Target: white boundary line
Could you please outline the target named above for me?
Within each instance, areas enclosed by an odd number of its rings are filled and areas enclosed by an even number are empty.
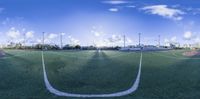
[[[48,91],[53,94],[58,96],[73,97],[80,97],[84,98],[89,97],[87,98],[92,97],[90,98],[95,97],[118,97],[127,95],[132,93],[136,91],[138,88],[140,81],[141,72],[142,58],[142,53],[141,51],[140,60],[139,67],[137,76],[135,81],[132,86],[133,87],[131,87],[127,90],[119,92],[107,94],[78,94],[63,92],[56,89],[52,86],[48,80],[48,79],[45,67],[44,57],[43,50],[42,52],[42,59],[43,73],[45,85]]]

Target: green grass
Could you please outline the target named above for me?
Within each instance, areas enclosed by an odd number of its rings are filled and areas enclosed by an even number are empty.
[[[47,74],[50,82],[53,86],[55,88],[65,92],[80,93],[84,94],[93,93],[101,94],[102,93],[111,93],[120,91],[128,89],[132,84],[136,77],[138,68],[140,53],[132,52],[104,51],[99,53],[95,51],[46,51],[44,54]],[[199,99],[200,95],[200,59],[195,59],[200,57],[196,56],[195,58],[191,57],[182,56],[182,53],[186,50],[171,50],[173,51],[157,52],[144,52],[143,55],[142,71],[140,84],[138,90],[134,93],[127,96],[115,98],[107,98],[110,99]],[[0,95],[1,99],[64,99],[67,97],[59,97],[54,95],[50,93],[46,90],[45,85],[43,80],[43,76],[41,60],[41,52],[39,51],[5,50],[7,56],[0,58]],[[103,99],[101,98],[90,98],[93,99]],[[78,98],[69,98],[72,99],[80,99]]]
[[[85,51],[87,52],[78,52],[73,54],[69,54],[69,52],[63,52],[67,54],[67,56],[64,56],[63,53],[52,52],[48,52],[45,54],[47,73],[49,77],[50,82],[54,85],[54,87],[60,90],[75,93],[100,93],[98,94],[105,93],[111,93],[120,91],[125,90],[131,87],[132,84],[136,77],[138,65],[139,63],[139,54],[137,53],[131,53],[130,55],[126,53],[116,52],[105,51],[101,52],[97,52],[93,51],[91,52]]]

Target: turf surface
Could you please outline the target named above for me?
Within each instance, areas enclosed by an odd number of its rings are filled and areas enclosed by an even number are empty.
[[[50,82],[55,88],[65,92],[80,93],[86,94],[89,93],[110,93],[125,90],[129,88],[135,80],[137,72],[139,60],[140,53],[132,52],[104,51],[99,52],[95,51],[44,51],[46,68],[48,76]],[[186,50],[176,50],[178,51],[171,50],[173,51],[157,52],[143,52],[143,58],[141,79],[138,90],[134,93],[130,95],[122,97],[114,98],[107,98],[110,99],[178,99],[199,99],[200,95],[200,57],[198,56],[192,57],[182,56],[182,53]],[[41,52],[39,51],[6,50],[6,56],[0,58],[0,95],[1,99],[64,99],[67,97],[60,97],[53,95],[46,90],[43,79],[41,59]],[[96,97],[91,99],[97,99]]]

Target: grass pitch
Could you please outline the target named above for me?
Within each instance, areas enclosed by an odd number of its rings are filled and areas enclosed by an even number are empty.
[[[100,52],[96,51],[44,51],[45,59],[46,69],[48,77],[50,82],[55,88],[65,92],[77,93],[86,94],[94,94],[111,93],[125,90],[129,88],[135,80],[137,73],[140,55],[140,53],[134,52],[103,51]],[[200,56],[191,57],[183,56],[182,53],[186,50],[179,50],[175,51],[171,51],[159,52],[144,52],[143,54],[142,71],[141,78],[138,90],[134,93],[127,96],[115,98],[109,98],[112,99],[180,99],[198,99],[200,96]],[[0,58],[0,95],[2,99],[14,99],[18,98],[23,99],[42,99],[46,98],[51,99],[64,99],[67,97],[59,97],[49,93],[44,84],[42,68],[41,55],[41,51],[33,51],[11,50],[5,50],[6,56]],[[91,99],[97,99],[96,97]]]

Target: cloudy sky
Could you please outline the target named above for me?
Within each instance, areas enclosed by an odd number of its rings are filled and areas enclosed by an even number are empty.
[[[161,37],[161,44],[172,42],[178,42],[182,44],[189,43],[196,43],[200,42],[200,1],[196,0],[127,0],[0,0],[0,44],[5,44],[8,42],[23,42],[25,38],[27,43],[32,44],[37,43],[41,43],[42,32],[45,32],[45,42],[52,44],[59,44],[60,35],[62,35],[64,43],[65,44],[69,43],[70,44],[93,45],[102,46],[106,45],[110,46],[123,44],[122,40],[124,35],[126,35],[126,42],[129,44],[138,44],[138,33],[141,33],[142,41],[143,44],[151,44],[155,45],[158,44],[158,35],[162,36]]]

